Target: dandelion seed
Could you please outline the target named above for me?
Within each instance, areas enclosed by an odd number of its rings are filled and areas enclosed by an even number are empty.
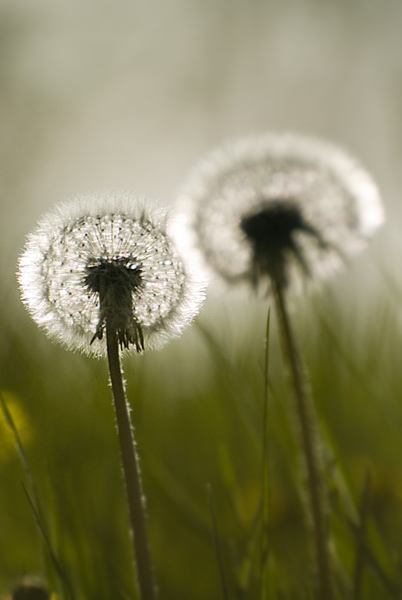
[[[307,277],[324,277],[342,265],[347,257],[364,247],[368,239],[384,220],[383,208],[376,185],[369,174],[352,158],[341,149],[318,140],[292,135],[275,135],[271,134],[243,139],[215,151],[193,171],[179,195],[179,204],[186,220],[188,243],[205,267],[229,282],[247,281],[255,285],[264,276],[275,279],[281,286],[296,287]]]
[[[59,205],[41,220],[36,231],[30,235],[19,265],[19,277],[23,300],[35,321],[52,337],[68,346],[93,355],[106,354],[105,332],[106,320],[117,331],[120,348],[134,347],[138,351],[162,345],[169,337],[178,335],[197,312],[203,299],[201,286],[192,279],[166,230],[165,219],[153,208],[126,193],[114,194],[98,192],[75,198],[72,202]]]

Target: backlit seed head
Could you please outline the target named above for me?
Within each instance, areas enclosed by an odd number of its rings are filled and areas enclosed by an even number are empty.
[[[166,230],[166,220],[155,207],[127,193],[97,192],[77,197],[70,202],[59,205],[41,220],[36,230],[28,238],[25,250],[20,259],[18,276],[22,292],[22,299],[34,319],[50,336],[72,348],[76,348],[92,355],[106,354],[105,327],[116,330],[121,349],[136,348],[138,352],[151,347],[158,347],[170,337],[178,335],[198,311],[203,299],[203,287],[190,274],[187,265],[177,252],[171,237]]]
[[[306,277],[326,276],[344,263],[344,259],[365,246],[368,239],[384,220],[383,208],[376,185],[369,174],[349,155],[335,146],[313,139],[289,134],[277,135],[270,134],[243,139],[223,147],[214,152],[195,168],[181,190],[178,203],[187,232],[187,244],[199,261],[206,269],[219,275],[229,282],[247,281],[255,285],[264,277],[273,278],[281,287],[297,285]]]

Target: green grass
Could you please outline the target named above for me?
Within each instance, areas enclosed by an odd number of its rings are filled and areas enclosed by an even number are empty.
[[[222,576],[229,600],[261,600],[260,567],[263,480],[262,466],[264,395],[264,352],[267,300],[237,300],[233,297],[210,299],[200,318],[186,334],[157,353],[125,357],[124,366],[146,497],[151,549],[161,600],[223,600]],[[7,425],[0,417],[0,593],[5,595],[24,575],[40,575],[60,599],[101,600],[136,598],[133,582],[133,565],[118,445],[106,362],[79,356],[49,342],[21,309],[13,320],[2,318],[0,386],[14,419],[29,465],[28,476]],[[364,308],[332,298],[336,281],[323,297],[316,295],[300,303],[293,315],[306,364],[323,435],[327,487],[330,493],[330,516],[337,599],[374,600],[401,597],[402,581],[400,576],[402,525],[402,379],[400,371],[401,303],[397,292],[384,282],[384,290]],[[283,364],[274,312],[271,316],[268,423],[269,505],[267,591],[268,600],[312,599],[312,555],[308,527],[304,515],[304,494],[289,384]],[[34,516],[40,506],[41,528]]]

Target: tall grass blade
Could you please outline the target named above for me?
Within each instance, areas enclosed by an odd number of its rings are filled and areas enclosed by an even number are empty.
[[[75,596],[72,589],[65,572],[53,548],[44,523],[34,500],[31,496],[25,484],[22,485],[33,513],[39,530],[47,548],[52,563],[63,589],[63,597],[66,592],[70,600],[75,600]]]
[[[28,499],[28,501],[33,513],[43,542],[42,549],[43,558],[46,565],[46,553],[49,555],[51,562],[58,577],[60,586],[67,590],[70,598],[74,600],[74,596],[71,586],[51,544],[44,521],[44,515],[29,464],[18,430],[2,393],[0,391],[0,403],[6,424],[9,427],[13,434],[17,450],[24,472],[27,481],[28,487],[23,482],[23,488]]]
[[[263,470],[262,475],[262,518],[260,578],[261,600],[267,600],[268,596],[268,571],[269,549],[269,539],[268,530],[270,509],[269,504],[270,500],[269,491],[270,472],[269,465],[269,422],[268,418],[269,412],[269,345],[270,323],[270,307],[267,314],[266,333],[264,371],[264,401],[263,424],[263,449],[262,466]]]
[[[361,536],[360,525],[355,523],[355,522],[344,514],[340,513],[343,519],[347,524],[350,530],[355,537],[357,542],[361,544],[361,551],[364,556],[364,560],[372,569],[374,571],[384,587],[391,595],[394,598],[400,599],[402,596],[402,586],[393,580],[386,571],[384,567],[380,564],[379,560],[369,545],[368,541]]]
[[[369,509],[369,504],[371,481],[370,472],[368,469],[366,475],[363,487],[360,505],[359,516],[359,524],[356,533],[356,557],[354,573],[354,600],[361,600],[362,596],[362,591],[363,577],[365,562],[365,552],[366,528]]]
[[[6,423],[12,432],[16,446],[19,457],[24,470],[24,472],[30,487],[34,492],[35,488],[32,475],[29,465],[21,440],[18,430],[15,424],[6,402],[2,393],[0,391],[0,401],[1,407],[4,417]]]
[[[372,397],[373,393],[372,389],[367,384],[367,378],[364,374],[360,372],[354,361],[347,352],[340,342],[331,324],[316,304],[316,314],[319,322],[329,339],[331,343],[336,350],[351,374],[359,384],[360,387],[368,398]]]
[[[223,560],[221,544],[219,534],[215,508],[213,501],[211,486],[208,483],[207,488],[208,502],[209,504],[213,530],[214,542],[218,566],[221,585],[223,600],[230,600],[230,597],[227,584],[224,567]]]

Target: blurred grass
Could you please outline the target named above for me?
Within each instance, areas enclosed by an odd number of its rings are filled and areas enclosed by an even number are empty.
[[[141,462],[152,551],[161,599],[223,599],[207,485],[211,491],[228,598],[232,600],[259,600],[261,503],[264,394],[264,343],[267,302],[232,298],[223,301],[211,298],[196,324],[185,335],[158,353],[124,358],[124,366]],[[384,287],[363,311],[353,302],[344,303],[328,288],[325,294],[301,301],[294,314],[325,439],[326,477],[330,493],[330,515],[338,598],[374,600],[401,597],[396,587],[401,564],[402,499],[402,380],[400,376],[401,303],[397,290],[384,280]],[[135,598],[128,522],[106,363],[75,355],[49,342],[22,311],[19,323],[2,318],[0,387],[20,434],[53,549],[73,588],[75,600]],[[270,600],[311,598],[311,554],[303,508],[298,456],[289,402],[290,394],[272,315],[270,349],[270,395],[268,409],[270,493],[268,583]],[[64,597],[52,564],[42,556],[43,543],[22,483],[30,489],[16,449],[12,446],[6,424],[0,419],[0,593],[6,594],[24,575],[50,576],[49,584],[60,598]],[[356,584],[358,559],[363,566],[358,590]],[[358,516],[363,501],[365,518]]]

